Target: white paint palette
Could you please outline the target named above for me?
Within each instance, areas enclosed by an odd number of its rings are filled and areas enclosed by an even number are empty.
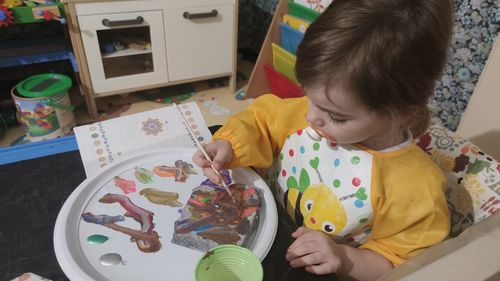
[[[194,280],[195,265],[205,253],[171,243],[175,222],[180,216],[179,212],[190,197],[192,189],[200,185],[206,178],[202,173],[201,169],[192,163],[191,158],[193,150],[158,150],[146,152],[141,156],[124,160],[111,166],[81,183],[68,198],[59,212],[54,231],[54,245],[57,259],[66,276],[73,281],[102,280],[174,280],[178,281]],[[262,260],[270,250],[276,234],[278,221],[276,205],[271,191],[264,181],[252,170],[239,168],[231,171],[233,182],[246,184],[262,189],[262,203],[259,212],[259,225],[248,247]],[[194,174],[188,173],[184,183],[178,178],[152,173],[143,177],[141,182],[136,174],[138,167],[142,171],[153,171],[155,167],[164,166],[175,167],[174,162],[181,160],[193,166],[191,170]],[[170,194],[178,194],[177,200],[182,206],[176,203],[158,204],[158,200],[150,201],[141,191],[149,188]],[[162,246],[153,245],[142,234],[151,234],[157,232],[157,240]],[[116,175],[122,180],[117,186]],[[151,217],[153,226],[148,221],[149,213]],[[130,237],[139,237],[136,241]],[[132,181],[136,183],[134,189]],[[96,237],[101,239],[91,240]]]

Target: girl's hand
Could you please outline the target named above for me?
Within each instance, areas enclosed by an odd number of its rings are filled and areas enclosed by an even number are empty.
[[[291,236],[296,239],[290,246],[287,251],[285,258],[290,262],[291,268],[304,267],[306,271],[315,274],[326,274],[338,272],[342,269],[343,256],[343,251],[342,247],[336,244],[330,237],[323,233],[303,227],[299,227]]]
[[[205,145],[204,146],[205,151],[212,157],[212,163],[213,167],[218,171],[222,170],[225,164],[229,163],[233,157],[233,153],[231,145],[228,141],[222,140],[217,140]],[[216,183],[220,183],[221,181],[220,177],[212,170],[211,165],[209,160],[207,160],[201,150],[197,150],[194,154],[192,158],[193,162],[202,168],[203,172],[212,182]]]

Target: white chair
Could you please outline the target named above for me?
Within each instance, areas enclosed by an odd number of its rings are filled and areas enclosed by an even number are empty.
[[[427,133],[419,138],[418,143],[431,157],[443,171],[447,178],[447,189],[446,194],[451,214],[452,227],[449,239],[433,246],[403,263],[399,267],[382,277],[380,281],[411,280],[446,280],[463,281],[486,280],[500,280],[500,210],[500,174],[500,140],[500,96],[498,92],[500,81],[497,76],[500,71],[500,39],[498,39],[490,55],[456,133],[451,132],[439,125],[432,125]]]

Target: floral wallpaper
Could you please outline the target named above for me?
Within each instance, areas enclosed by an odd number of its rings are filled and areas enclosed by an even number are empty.
[[[451,130],[456,130],[461,117],[474,90],[476,84],[482,71],[496,37],[500,30],[500,0],[455,0],[455,27],[451,47],[449,60],[441,80],[437,84],[434,98],[430,103],[431,110],[434,116],[433,121],[436,123],[440,123]]]
[[[449,60],[441,80],[438,82],[434,99],[430,101],[430,107],[433,114],[433,122],[441,124],[451,130],[455,131],[481,73],[493,44],[500,30],[500,0],[455,0],[455,27],[451,47]],[[275,10],[278,0],[239,0],[240,13],[239,18],[239,47],[247,47],[258,52],[263,41]]]

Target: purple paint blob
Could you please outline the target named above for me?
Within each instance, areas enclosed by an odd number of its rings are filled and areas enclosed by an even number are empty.
[[[231,184],[232,180],[230,176],[230,175],[229,171],[225,170],[222,170],[221,173],[222,177],[223,175],[224,180],[227,185]],[[217,184],[213,182],[209,179],[207,178],[206,180],[201,183],[201,185],[204,185],[209,186],[215,188],[221,188],[220,185]]]

